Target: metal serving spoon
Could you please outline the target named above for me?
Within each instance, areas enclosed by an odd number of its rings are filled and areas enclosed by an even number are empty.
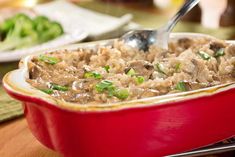
[[[168,48],[168,41],[170,33],[174,27],[180,19],[183,16],[188,12],[195,6],[199,3],[200,0],[187,0],[186,2],[170,21],[164,26],[156,30],[137,30],[131,31],[123,35],[119,40],[124,41],[124,44],[126,44],[134,48],[136,48],[139,50],[148,51],[149,47],[149,46],[154,44],[159,47],[166,49]]]

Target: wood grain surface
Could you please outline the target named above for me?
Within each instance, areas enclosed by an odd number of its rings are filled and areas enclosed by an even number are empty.
[[[38,142],[34,136],[31,133],[27,125],[25,118],[21,118],[16,120],[4,123],[0,125],[0,157],[61,157],[59,154],[47,148]]]
[[[62,156],[55,152],[47,148],[38,142],[34,136],[31,133],[27,125],[25,118],[19,118],[19,119],[7,122],[0,124],[0,157],[62,157]],[[234,152],[227,152],[222,154],[214,155],[206,156],[206,157],[234,157]],[[200,157],[205,157],[204,155]]]

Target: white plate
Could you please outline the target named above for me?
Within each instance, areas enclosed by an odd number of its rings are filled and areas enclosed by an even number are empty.
[[[7,62],[20,60],[23,57],[27,55],[31,54],[35,52],[49,49],[58,47],[60,46],[69,44],[77,42],[82,40],[86,38],[87,37],[87,33],[81,30],[77,30],[73,32],[67,32],[63,35],[55,39],[50,41],[43,44],[28,48],[24,49],[17,50],[5,52],[0,52],[0,62]]]
[[[53,16],[46,16],[48,17],[52,20],[54,20],[60,23],[63,27],[65,33],[61,36],[55,39],[42,44],[38,45],[28,48],[10,51],[2,52],[0,52],[0,62],[7,62],[20,60],[21,58],[25,56],[33,53],[39,51],[45,50],[62,46],[74,43],[81,41],[87,37],[88,36],[88,32],[84,30],[80,27],[77,27],[78,23],[77,25],[76,21],[70,22],[69,24],[65,22],[64,17],[58,15],[56,18],[53,18]],[[36,14],[41,15],[35,9]],[[69,16],[65,17],[69,20]],[[50,13],[53,14],[53,12]]]

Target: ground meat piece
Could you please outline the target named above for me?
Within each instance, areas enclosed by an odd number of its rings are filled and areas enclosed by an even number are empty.
[[[150,78],[150,77],[154,71],[154,66],[150,63],[146,61],[142,60],[135,60],[137,61],[132,61],[130,62],[125,70],[126,74],[132,67],[137,74],[138,75],[146,77],[146,78]]]
[[[231,74],[234,79],[235,77],[235,68],[234,66],[232,73]]]
[[[196,69],[195,67],[193,74],[194,78],[196,78],[197,77],[199,72],[203,70],[204,66],[202,62],[201,62],[196,59],[192,59],[191,62],[195,65]]]
[[[230,56],[235,56],[235,45],[229,45],[226,49],[226,53],[232,55]]]
[[[140,96],[145,97],[151,97],[159,95],[161,93],[157,90],[151,89],[145,89],[142,95]]]
[[[93,100],[94,100],[92,95],[90,94],[92,93],[77,93],[79,94],[75,94],[74,97],[69,101],[74,102],[78,102],[82,104],[85,104]]]
[[[40,76],[40,72],[39,67],[35,65],[31,65],[31,67],[29,69],[30,73],[29,74],[29,78],[31,79],[35,79]]]
[[[88,92],[92,90],[95,83],[96,85],[97,81],[98,80],[92,79],[79,79],[81,80],[77,80],[72,83],[72,89],[75,91],[80,93],[81,92]]]
[[[191,46],[193,41],[191,39],[187,38],[182,38],[178,40],[178,45],[183,48],[186,49],[187,49]]]
[[[231,74],[231,73],[233,70],[234,66],[227,60],[225,59],[227,58],[221,58],[221,62],[220,63],[218,71],[219,70],[218,72],[220,76],[227,75]]]
[[[28,81],[32,86],[36,87],[41,90],[44,89],[48,89],[48,82],[46,82],[39,77],[40,78],[34,79],[27,79],[27,83]]]
[[[53,94],[51,95],[57,98],[61,98],[62,96],[62,100],[72,102],[83,104],[87,103],[94,100],[92,94],[93,93],[77,93],[73,91],[70,91],[66,92],[54,90]]]
[[[192,76],[193,79],[192,80],[200,82],[211,82],[212,80],[212,76],[210,75],[210,71],[206,65],[205,65],[203,60],[193,59],[192,58],[192,62],[195,66],[194,72],[192,74],[193,78]]]
[[[29,74],[29,78],[31,79],[35,79],[40,78],[46,81],[50,81],[52,77],[50,75],[49,71],[46,70],[48,69],[43,68],[41,65],[32,63],[28,63],[32,65],[31,66],[29,69],[30,73]]]
[[[188,92],[189,91],[199,89],[208,87],[210,85],[205,83],[192,82],[184,81],[185,86]]]
[[[215,52],[217,52],[219,49],[224,48],[225,48],[225,47],[224,43],[216,41],[214,41],[210,43],[210,49],[214,51]]]

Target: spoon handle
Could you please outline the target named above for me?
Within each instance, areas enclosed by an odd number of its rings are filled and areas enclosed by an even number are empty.
[[[165,29],[167,32],[171,32],[174,27],[178,22],[182,16],[183,16],[195,6],[199,3],[200,0],[186,0],[185,4],[182,6],[180,10],[176,13],[174,17],[172,17],[170,21],[166,24]]]

